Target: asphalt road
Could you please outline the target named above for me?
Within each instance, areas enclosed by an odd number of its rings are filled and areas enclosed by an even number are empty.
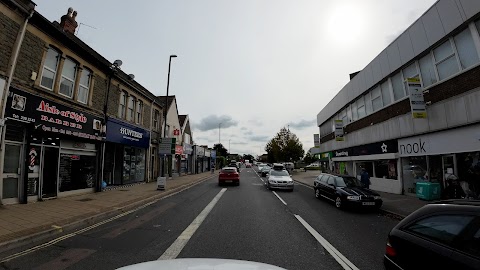
[[[241,174],[241,186],[218,186],[215,178],[202,183],[180,193],[147,206],[135,212],[30,253],[15,258],[6,262],[0,263],[0,269],[112,269],[131,264],[158,259],[162,256],[172,256],[167,250],[182,250],[173,256],[179,258],[221,258],[247,260],[272,264],[288,269],[383,269],[382,260],[384,252],[386,236],[397,221],[374,212],[338,211],[331,202],[315,199],[311,188],[297,184],[293,192],[276,192],[277,196],[263,186],[263,181],[253,170],[244,168]],[[184,246],[179,247],[177,238],[181,235],[190,237]],[[199,228],[191,231],[191,222],[200,218],[201,223],[194,222]],[[210,212],[201,211],[209,207]]]

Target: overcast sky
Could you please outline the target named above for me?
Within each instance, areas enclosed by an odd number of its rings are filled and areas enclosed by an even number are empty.
[[[137,81],[156,95],[165,95],[169,54],[179,55],[172,63],[170,93],[177,96],[179,114],[189,114],[195,143],[212,146],[219,141],[218,125],[221,121],[221,143],[235,153],[250,153],[256,155],[262,153],[265,145],[282,127],[287,126],[300,138],[306,151],[313,146],[313,134],[318,132],[316,116],[319,112],[349,80],[349,74],[362,69],[432,5],[436,0],[209,0],[147,0],[143,1],[95,0],[50,0],[37,2],[37,11],[50,20],[58,20],[72,6],[78,13],[77,20],[80,24],[77,36],[110,61],[123,60],[122,71],[134,74]]]

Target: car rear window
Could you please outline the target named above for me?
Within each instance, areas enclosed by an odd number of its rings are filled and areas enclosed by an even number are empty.
[[[434,241],[443,243],[451,245],[454,240],[466,227],[474,218],[473,216],[459,215],[438,215],[436,216],[429,217],[420,220],[408,226],[406,230],[413,233],[424,237]]]
[[[234,168],[224,168],[223,170],[222,168],[222,173],[233,173],[238,171]]]

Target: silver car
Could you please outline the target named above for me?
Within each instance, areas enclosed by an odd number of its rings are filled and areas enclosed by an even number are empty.
[[[266,185],[268,189],[284,189],[288,190],[293,191],[294,187],[294,183],[293,180],[289,174],[288,171],[284,170],[270,170],[270,171],[267,177]]]

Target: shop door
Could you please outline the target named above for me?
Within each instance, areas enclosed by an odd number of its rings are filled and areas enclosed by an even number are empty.
[[[43,163],[42,170],[42,176],[41,180],[42,184],[42,198],[45,199],[50,198],[54,198],[57,196],[58,186],[58,174],[59,152],[59,148],[51,147],[43,147],[42,165]]]
[[[444,185],[446,188],[446,177],[448,177],[448,175],[452,174],[457,176],[456,169],[456,163],[455,156],[454,154],[452,155],[447,155],[442,157],[442,162],[444,181]]]
[[[22,145],[18,144],[5,144],[4,163],[2,182],[2,202],[5,204],[18,203],[19,191],[19,181],[21,173],[21,167]]]

